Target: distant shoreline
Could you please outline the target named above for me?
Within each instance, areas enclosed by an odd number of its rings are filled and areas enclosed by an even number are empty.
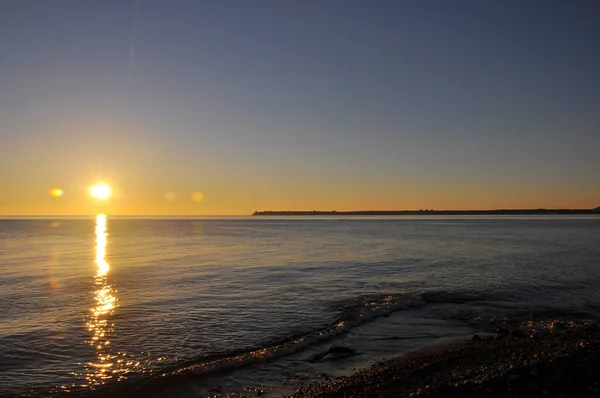
[[[600,207],[593,209],[508,209],[486,210],[404,210],[382,211],[284,211],[255,211],[252,216],[400,216],[404,215],[417,216],[442,215],[585,215],[600,214]]]

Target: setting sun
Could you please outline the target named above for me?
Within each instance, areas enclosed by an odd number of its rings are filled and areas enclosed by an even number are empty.
[[[92,197],[99,200],[106,200],[111,196],[112,192],[112,191],[109,185],[105,183],[97,183],[89,188],[89,192]]]

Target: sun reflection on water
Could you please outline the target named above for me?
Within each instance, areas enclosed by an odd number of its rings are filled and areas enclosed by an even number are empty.
[[[109,266],[106,260],[107,232],[107,222],[106,215],[102,214],[98,214],[96,218],[96,226],[95,230],[96,242],[96,256],[95,261],[98,267],[96,278],[102,278],[107,274],[109,270]]]
[[[120,379],[127,369],[122,366],[123,362],[119,355],[113,355],[110,345],[110,339],[114,329],[114,324],[110,321],[117,305],[117,300],[114,290],[107,277],[110,268],[106,258],[107,239],[108,235],[106,214],[99,214],[96,218],[95,236],[96,247],[96,255],[95,259],[96,267],[96,272],[94,280],[94,304],[90,311],[91,313],[86,324],[88,331],[92,333],[88,343],[95,347],[96,352],[96,361],[88,362],[86,368],[86,379],[89,387],[100,385],[115,377]]]

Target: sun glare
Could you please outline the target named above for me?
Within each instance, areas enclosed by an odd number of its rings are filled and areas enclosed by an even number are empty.
[[[99,200],[106,200],[111,196],[112,192],[112,191],[109,185],[105,183],[97,183],[89,188],[89,192],[92,197]]]

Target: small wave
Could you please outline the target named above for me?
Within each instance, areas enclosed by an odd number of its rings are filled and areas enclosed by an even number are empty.
[[[480,294],[421,291],[417,292],[397,293],[356,297],[339,304],[340,314],[330,325],[320,329],[300,335],[291,336],[262,348],[219,355],[219,354],[200,357],[190,361],[173,365],[154,373],[153,377],[129,385],[133,390],[128,391],[127,395],[144,395],[147,391],[162,386],[168,387],[178,380],[185,379],[196,379],[210,374],[227,372],[250,365],[273,360],[294,354],[303,351],[312,346],[322,344],[332,339],[347,333],[354,328],[373,321],[379,318],[388,316],[395,312],[421,308],[429,304],[447,303],[458,304],[494,299]],[[119,387],[115,386],[123,394],[123,382]]]
[[[378,318],[387,316],[394,312],[416,308],[420,308],[428,303],[421,297],[421,293],[401,293],[367,297],[363,296],[348,302],[344,305],[340,315],[333,323],[324,328],[298,336],[291,337],[269,346],[209,361],[204,360],[193,364],[188,363],[184,366],[172,371],[171,374],[182,374],[187,372],[198,373],[226,370],[262,361],[267,361],[296,353],[314,345],[321,344],[333,338],[349,332],[353,328],[372,321]]]
[[[173,379],[188,378],[198,378],[209,374],[226,372],[257,363],[274,360],[300,352],[312,346],[322,344],[332,339],[347,333],[354,328],[373,321],[379,318],[388,316],[395,312],[419,308],[431,303],[446,303],[459,304],[490,299],[490,297],[476,294],[422,291],[416,292],[398,293],[357,297],[340,304],[340,314],[336,320],[324,328],[298,336],[292,336],[265,347],[243,352],[236,352],[223,355],[213,355],[199,358],[169,367],[155,374],[152,380],[145,380],[146,387],[154,388],[157,383],[171,383]]]
[[[506,301],[507,297],[506,296],[500,297],[485,293],[456,292],[423,292],[421,295],[422,299],[428,303],[462,304],[486,301],[486,302],[499,301]]]

